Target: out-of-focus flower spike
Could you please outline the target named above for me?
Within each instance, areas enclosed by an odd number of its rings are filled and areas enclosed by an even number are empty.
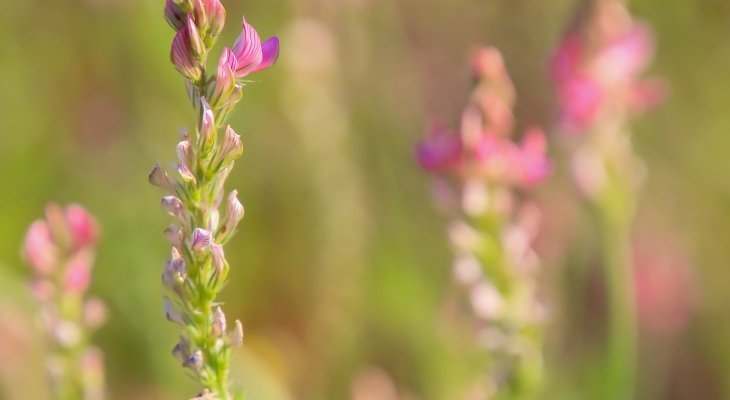
[[[171,51],[171,61],[182,75],[190,80],[197,81],[201,78],[202,70],[199,62],[197,59],[190,35],[190,29],[182,29],[178,31],[173,40]]]
[[[199,253],[203,252],[210,246],[211,242],[211,235],[209,231],[200,228],[196,228],[192,233],[191,242],[191,248],[194,252]]]
[[[97,298],[91,298],[83,305],[83,321],[86,326],[93,329],[101,327],[108,319],[108,309],[104,302]]]
[[[261,64],[263,57],[261,40],[257,31],[243,18],[242,25],[242,31],[235,42],[232,50],[237,60],[237,69],[235,74],[237,78],[242,78],[254,71]]]
[[[224,136],[215,158],[214,165],[218,168],[224,167],[233,161],[241,157],[243,153],[243,146],[240,135],[236,134],[229,124],[226,129],[226,132]]]
[[[187,12],[184,10],[182,5],[178,2],[174,0],[166,0],[165,5],[164,12],[165,18],[169,25],[176,31],[177,31],[185,27],[187,18]]]

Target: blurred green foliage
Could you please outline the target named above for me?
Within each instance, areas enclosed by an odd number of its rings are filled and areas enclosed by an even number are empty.
[[[427,177],[416,168],[411,150],[431,116],[454,122],[469,90],[468,54],[475,46],[488,43],[502,49],[520,95],[516,112],[521,124],[539,123],[550,128],[556,104],[545,72],[549,54],[571,19],[575,0],[252,0],[226,3],[229,19],[222,43],[232,43],[239,30],[238,17],[244,14],[263,36],[282,35],[282,58],[276,68],[256,76],[231,123],[243,137],[246,151],[231,179],[248,213],[230,247],[231,281],[224,295],[227,313],[244,321],[247,340],[234,368],[253,399],[345,399],[359,373],[373,366],[385,370],[401,391],[425,399],[453,399],[475,371],[466,328],[449,320],[444,303],[453,293],[444,218],[433,208]],[[167,60],[172,33],[162,19],[162,0],[0,0],[0,172],[0,365],[0,399],[43,398],[42,342],[34,332],[33,303],[25,291],[26,270],[18,254],[25,228],[50,200],[82,203],[98,217],[104,230],[92,292],[108,301],[112,319],[96,338],[105,352],[112,399],[180,399],[196,390],[170,355],[177,329],[162,318],[160,272],[168,250],[161,233],[169,222],[158,205],[160,195],[145,179],[155,161],[173,161],[178,129],[193,122],[181,79]],[[653,70],[672,84],[668,103],[636,124],[636,144],[650,171],[636,231],[670,232],[682,245],[662,250],[687,252],[693,274],[694,311],[689,324],[678,334],[643,337],[639,397],[650,399],[730,398],[730,289],[730,179],[726,153],[730,145],[730,23],[730,4],[723,0],[667,1],[635,0],[632,10],[655,27],[660,45]],[[562,208],[554,204],[572,195],[561,168],[538,196],[544,203],[546,226],[555,228],[566,214],[575,222],[540,241],[546,259],[545,281],[555,319],[550,331],[548,399],[586,399],[602,379],[592,375],[592,355],[601,341],[601,300],[595,298],[594,227],[573,201]],[[315,21],[321,33],[312,44],[295,36],[302,21]],[[300,66],[326,61],[321,73],[310,75]],[[332,41],[330,50],[319,48],[324,39]],[[333,59],[322,61],[322,51],[330,51]]]

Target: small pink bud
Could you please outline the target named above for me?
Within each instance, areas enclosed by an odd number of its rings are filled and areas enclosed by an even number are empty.
[[[191,239],[191,248],[194,252],[199,253],[204,251],[210,246],[211,242],[211,235],[209,231],[200,228],[196,228],[193,232]]]
[[[243,145],[240,137],[229,125],[228,127],[216,155],[214,165],[216,166],[216,170],[226,166],[233,161],[241,157],[243,153]]]
[[[32,223],[26,234],[23,250],[23,255],[26,261],[38,274],[47,275],[51,274],[55,268],[58,255],[58,250],[54,244],[48,224],[42,220],[38,220]]]
[[[223,246],[219,244],[214,243],[210,246],[212,257],[213,265],[215,269],[217,275],[221,278],[225,278],[224,274],[227,274],[228,265],[224,253]]]
[[[202,110],[202,114],[199,138],[199,145],[202,156],[207,156],[215,144],[216,138],[215,118],[212,110],[205,98],[201,97],[200,99]]]
[[[163,285],[174,292],[178,292],[187,279],[187,269],[184,260],[180,258],[173,258],[167,261],[163,270],[162,279]]]
[[[188,16],[186,29],[187,27],[191,47],[189,48],[193,51],[194,59],[199,61],[206,51],[204,44],[197,26],[192,16]]]
[[[98,237],[98,225],[96,221],[87,210],[78,205],[71,205],[66,208],[66,221],[71,234],[72,244],[73,248],[77,249],[88,246],[94,245]]]
[[[240,347],[243,343],[244,337],[244,333],[242,325],[239,320],[235,320],[234,328],[229,337],[229,342],[231,346],[235,348]]]
[[[225,47],[219,60],[214,91],[211,97],[213,103],[216,104],[228,98],[235,88],[235,77],[234,73],[237,68],[237,61],[233,52]]]
[[[55,294],[56,290],[55,285],[51,281],[44,279],[38,279],[31,282],[30,287],[31,292],[35,298],[42,302],[46,302],[51,300]]]
[[[89,285],[91,277],[91,271],[93,259],[93,255],[87,251],[82,251],[75,255],[68,263],[66,267],[64,286],[65,291],[72,294],[81,294],[86,291]]]
[[[212,332],[214,336],[219,337],[225,334],[227,328],[226,325],[226,319],[225,315],[220,307],[217,307],[213,317]]]
[[[224,27],[226,16],[226,11],[225,9],[219,0],[203,0],[202,2],[205,10],[209,27],[208,32],[208,36],[214,39],[218,37],[222,31]]]
[[[201,79],[202,70],[195,53],[190,35],[190,29],[182,29],[178,31],[173,40],[171,51],[171,60],[180,73],[185,77],[194,81]]]
[[[175,186],[173,182],[169,178],[169,177],[159,164],[156,164],[152,170],[149,175],[149,182],[153,185],[161,188],[169,192],[175,192]]]
[[[478,49],[474,54],[472,64],[475,74],[485,79],[496,81],[503,79],[506,73],[504,61],[500,52],[496,49],[492,47]]]
[[[195,184],[196,180],[195,176],[187,166],[182,164],[177,165],[177,170],[183,182],[191,184]]]
[[[226,220],[220,232],[226,237],[230,237],[235,230],[238,224],[244,216],[245,211],[243,206],[237,197],[237,190],[232,190],[228,197],[227,206]]]
[[[526,133],[521,145],[520,157],[521,183],[527,186],[531,186],[541,182],[549,176],[551,167],[546,155],[547,149],[547,143],[544,132],[538,128],[532,128]]]
[[[179,164],[183,165],[190,169],[193,168],[194,152],[191,143],[187,140],[183,140],[176,145],[176,150],[179,162]]]
[[[174,196],[166,196],[162,198],[161,203],[166,212],[172,216],[178,218],[182,220],[185,218],[185,209],[183,204],[181,200]]]
[[[104,302],[97,298],[91,298],[84,304],[83,311],[83,320],[85,325],[90,328],[94,329],[98,328],[104,324],[108,317],[108,311]]]

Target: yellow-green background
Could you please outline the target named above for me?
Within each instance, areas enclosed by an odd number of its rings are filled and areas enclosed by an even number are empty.
[[[468,333],[450,323],[443,301],[452,295],[444,218],[433,208],[428,179],[416,166],[411,151],[432,115],[455,121],[469,89],[468,53],[479,43],[500,46],[519,92],[516,114],[523,125],[536,122],[550,128],[556,106],[545,71],[549,55],[572,16],[575,1],[559,0],[225,0],[229,18],[222,42],[233,43],[243,13],[263,36],[280,35],[283,53],[278,66],[255,76],[231,124],[244,138],[246,153],[229,180],[248,210],[239,233],[227,248],[232,278],[223,296],[227,314],[245,321],[246,345],[236,355],[235,374],[254,400],[301,399],[348,399],[354,377],[369,366],[386,370],[400,390],[423,399],[452,400],[471,375]],[[27,224],[41,215],[45,202],[81,203],[99,217],[103,233],[91,292],[108,301],[111,319],[95,338],[106,354],[111,399],[188,399],[197,389],[170,355],[177,329],[162,316],[160,274],[168,249],[161,233],[169,221],[159,207],[160,192],[147,183],[146,175],[155,161],[172,162],[178,129],[192,122],[181,78],[167,60],[172,33],[162,18],[163,0],[0,0],[0,399],[46,399],[42,343],[34,329],[33,302],[25,288],[27,273],[18,253]],[[693,312],[687,327],[669,336],[643,332],[638,397],[650,399],[730,399],[730,15],[727,0],[636,0],[631,10],[655,26],[660,47],[651,73],[667,78],[673,90],[667,103],[635,124],[636,150],[646,159],[649,175],[639,219],[642,229],[675,237],[693,272]],[[548,211],[546,220],[573,215],[571,233],[540,238],[546,261],[544,277],[556,322],[548,331],[548,399],[587,399],[603,383],[592,367],[602,336],[602,303],[589,295],[594,274],[592,226],[584,211],[560,210],[553,202],[572,196],[562,166],[538,194]]]

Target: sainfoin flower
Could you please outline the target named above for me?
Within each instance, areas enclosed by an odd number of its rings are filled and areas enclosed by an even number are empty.
[[[542,360],[542,316],[537,295],[536,265],[540,262],[531,247],[534,234],[533,220],[523,217],[533,206],[515,193],[544,181],[550,175],[551,165],[547,155],[547,140],[540,128],[529,128],[519,141],[512,138],[514,90],[500,53],[493,47],[476,51],[472,64],[477,81],[469,103],[462,114],[461,124],[455,134],[440,127],[430,130],[428,136],[416,146],[416,156],[423,169],[436,176],[442,193],[444,180],[450,182],[460,196],[459,207],[452,216],[455,220],[447,232],[455,253],[454,276],[466,287],[474,318],[482,329],[477,336],[499,336],[501,344],[491,341],[488,345],[492,364],[483,383],[503,392],[505,398],[532,398],[540,380]]]
[[[273,65],[278,57],[279,51],[279,41],[277,37],[273,37],[262,43],[259,35],[252,25],[248,24],[244,18],[242,22],[242,31],[234,44],[232,50],[237,62],[235,73],[236,78],[242,78],[250,74],[267,68]]]
[[[88,344],[91,333],[102,324],[106,314],[104,303],[95,298],[86,298],[86,292],[91,281],[95,247],[98,239],[98,224],[92,215],[79,205],[70,205],[64,209],[54,203],[46,206],[46,217],[33,222],[27,232],[22,251],[24,258],[32,269],[31,291],[39,303],[46,336],[50,339],[52,353],[48,357],[51,367],[52,388],[59,395],[86,400],[100,400],[104,397],[103,364],[100,351]],[[95,359],[93,363],[87,362],[91,357]],[[96,379],[90,380],[90,375]]]
[[[181,335],[172,353],[203,388],[197,398],[223,400],[234,399],[229,382],[229,365],[233,349],[241,345],[243,340],[242,324],[237,319],[230,325],[216,298],[226,284],[230,268],[222,245],[231,239],[244,215],[243,207],[235,190],[228,192],[225,219],[221,220],[221,204],[226,195],[225,184],[235,162],[243,153],[243,139],[225,122],[243,95],[243,77],[274,65],[279,51],[279,40],[275,37],[262,43],[256,30],[244,20],[242,32],[231,49],[223,48],[214,74],[206,70],[206,60],[223,24],[225,12],[219,0],[196,0],[190,1],[168,0],[165,9],[166,19],[177,32],[172,45],[172,61],[185,78],[198,122],[193,134],[184,133],[176,147],[177,163],[174,167],[177,171],[175,180],[157,164],[149,176],[150,183],[163,189],[162,207],[175,221],[163,232],[172,248],[162,273],[162,284],[169,294],[163,300],[165,317],[181,327]]]

